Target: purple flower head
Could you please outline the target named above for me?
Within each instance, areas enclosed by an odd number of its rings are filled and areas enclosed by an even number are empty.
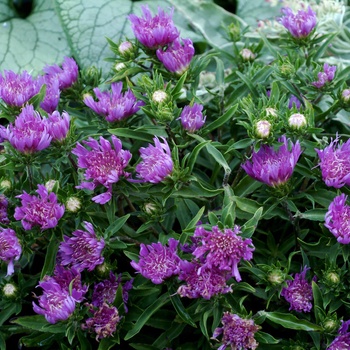
[[[225,271],[228,273],[228,277],[234,276],[237,281],[241,281],[241,277],[238,270],[238,264],[241,259],[248,260],[252,259],[254,248],[251,239],[244,239],[238,235],[240,232],[240,227],[236,225],[233,230],[231,229],[225,229],[222,231],[216,226],[212,227],[212,231],[207,231],[201,226],[197,227],[194,233],[194,237],[200,238],[200,243],[192,254],[199,259],[206,257],[202,268],[208,267],[210,270],[214,267],[218,268],[221,271]]]
[[[222,335],[222,344],[217,350],[225,350],[228,346],[230,349],[249,350],[255,350],[259,344],[254,338],[255,333],[261,328],[256,325],[252,319],[242,319],[237,315],[229,312],[225,312],[221,321],[224,327],[219,327],[214,330],[213,338],[215,339],[220,335]]]
[[[306,279],[305,275],[309,268],[304,267],[300,274],[296,273],[293,280],[287,280],[287,287],[283,288],[281,294],[290,304],[289,310],[294,310],[298,312],[310,312],[312,308],[312,304],[311,301],[313,300],[312,285]]]
[[[172,172],[173,168],[173,162],[171,156],[171,152],[168,144],[165,138],[162,137],[163,143],[156,137],[152,140],[154,140],[155,146],[149,144],[147,148],[141,147],[140,152],[142,160],[136,167],[136,172],[138,173],[138,177],[142,179],[145,182],[158,183],[162,181]]]
[[[334,140],[323,150],[315,149],[320,159],[319,165],[321,169],[322,175],[323,180],[327,186],[332,187],[339,188],[345,185],[350,185],[350,139],[346,142],[338,146],[339,139],[338,137]]]
[[[330,82],[334,79],[335,73],[335,72],[337,68],[336,66],[330,66],[326,63],[325,63],[323,68],[323,72],[319,72],[318,75],[318,80],[312,83],[312,85],[319,89],[323,87],[326,84]]]
[[[61,287],[59,283],[54,278],[46,276],[43,281],[39,281],[39,285],[43,290],[43,294],[39,298],[39,306],[33,302],[33,310],[38,314],[44,315],[47,321],[53,324],[58,322],[64,320],[68,319],[75,309],[75,299],[69,293],[69,291]]]
[[[158,14],[153,17],[152,18],[152,14],[147,6],[142,6],[143,17],[138,17],[134,14],[129,15],[129,19],[135,36],[139,42],[148,48],[154,50],[172,43],[180,34],[178,30],[175,26],[172,19],[173,14],[173,10],[172,8],[170,14],[166,14],[161,8],[158,8]]]
[[[103,264],[104,259],[101,255],[105,245],[103,238],[99,239],[97,238],[91,223],[85,221],[84,226],[87,231],[77,230],[72,233],[73,237],[64,236],[64,240],[59,247],[58,255],[61,265],[69,265],[79,271],[86,269],[91,272],[97,265]]]
[[[57,283],[61,286],[62,290],[69,291],[71,295],[76,302],[82,302],[86,293],[88,289],[88,285],[82,285],[81,280],[81,274],[74,268],[66,269],[60,265],[56,265],[54,273],[54,278]]]
[[[83,330],[88,330],[92,332],[96,333],[96,341],[107,337],[111,337],[116,330],[117,325],[121,318],[119,315],[118,309],[105,303],[103,303],[98,309],[90,308],[90,310],[93,314],[93,317],[87,319],[85,323],[81,326]]]
[[[291,150],[289,150],[289,141],[284,134],[281,139],[280,137],[278,141],[283,143],[276,152],[273,146],[262,145],[259,151],[252,154],[251,160],[247,160],[244,164],[241,165],[248,175],[256,180],[273,187],[286,183],[292,175],[295,166],[302,152],[299,140],[295,144],[291,143]]]
[[[78,77],[78,66],[74,59],[68,57],[64,57],[64,60],[62,64],[62,68],[55,64],[51,66],[47,65],[42,69],[46,74],[46,79],[58,79],[59,83],[59,88],[60,90],[68,88],[72,86],[76,81]]]
[[[330,204],[327,212],[325,216],[325,225],[336,238],[339,243],[344,244],[350,244],[350,206],[346,205],[347,196],[344,193],[334,198],[334,199]]]
[[[193,44],[190,39],[182,39],[184,45],[181,45],[180,39],[176,38],[172,44],[168,46],[166,50],[164,50],[161,48],[156,51],[157,57],[163,64],[168,71],[175,73],[179,75],[183,74],[188,68],[190,64],[195,52]]]
[[[102,92],[99,88],[94,88],[94,92],[99,101],[95,101],[91,95],[87,95],[84,99],[84,103],[95,112],[100,115],[104,116],[108,122],[114,122],[122,120],[136,113],[144,103],[143,101],[138,101],[133,93],[129,88],[123,95],[122,91],[123,83],[119,82],[120,83],[111,83],[111,92],[106,91]]]
[[[186,283],[178,288],[177,292],[181,297],[196,298],[202,298],[209,300],[213,296],[219,294],[225,294],[232,291],[231,287],[226,284],[227,280],[229,277],[227,271],[220,270],[216,267],[209,268],[208,266],[205,266],[196,261],[192,262],[186,261],[180,261],[180,270],[179,279],[185,281]]]
[[[116,136],[112,135],[112,144],[101,136],[100,139],[100,143],[89,136],[88,141],[83,141],[85,145],[91,149],[89,150],[84,147],[78,142],[77,145],[72,151],[78,158],[78,167],[86,169],[84,174],[85,180],[92,180],[92,182],[83,182],[76,188],[94,190],[96,186],[100,184],[107,188],[108,191],[91,199],[97,203],[104,204],[110,200],[112,195],[112,184],[118,182],[121,176],[129,177],[129,173],[125,172],[124,169],[127,165],[131,157],[131,152],[122,149],[122,143]]]
[[[301,106],[301,102],[300,101],[296,96],[292,95],[291,95],[289,99],[288,108],[291,109],[292,109],[293,105],[295,105],[295,107],[299,110]]]
[[[141,244],[139,262],[132,261],[131,266],[143,276],[148,279],[149,279],[155,284],[160,284],[164,282],[164,280],[179,273],[179,265],[180,259],[177,254],[178,241],[172,238],[170,238],[168,242],[168,246],[163,246],[160,242],[149,245]]]
[[[0,223],[3,224],[9,224],[10,222],[10,220],[8,218],[7,209],[8,205],[8,201],[4,195],[2,194],[0,194]]]
[[[92,305],[96,307],[101,307],[105,302],[111,304],[113,304],[120,281],[120,275],[117,280],[116,276],[111,272],[110,271],[110,275],[109,279],[103,281],[96,284],[95,284],[93,293],[92,298]]]
[[[59,103],[60,97],[59,81],[58,78],[46,79],[48,78],[42,77],[42,81],[46,84],[46,91],[44,99],[40,104],[41,108],[48,113],[53,113],[56,109]]]
[[[40,151],[50,146],[52,138],[49,133],[48,129],[47,120],[42,118],[39,113],[35,111],[33,105],[28,105],[23,108],[21,112],[17,117],[14,124],[9,124],[6,129],[2,126],[1,132],[1,136],[9,141],[12,146],[21,153],[32,153]]]
[[[58,222],[62,217],[65,211],[64,205],[58,203],[56,194],[53,192],[48,193],[47,188],[39,183],[37,192],[39,196],[30,195],[23,190],[23,194],[16,196],[16,198],[20,198],[22,206],[15,208],[14,218],[17,220],[21,220],[23,228],[26,230],[30,230],[34,226],[39,226],[42,231],[57,226]]]
[[[14,260],[19,260],[20,256],[21,256],[22,250],[21,246],[14,230],[10,229],[5,229],[0,226],[0,259],[8,264],[7,269],[7,276],[11,276],[14,272]]]
[[[294,38],[300,39],[308,37],[315,27],[317,22],[316,14],[309,6],[307,11],[299,10],[295,15],[289,7],[285,8],[282,8],[281,12],[285,15],[279,19],[279,23],[281,23],[289,32]]]
[[[350,332],[349,334],[348,329],[350,322],[350,320],[346,321],[347,322],[342,321],[341,320],[342,324],[338,331],[338,335],[333,341],[327,349],[328,350],[341,350],[350,349]]]
[[[192,133],[198,130],[204,125],[206,118],[202,113],[203,107],[204,106],[199,104],[195,103],[191,106],[188,105],[184,107],[181,114],[179,118],[184,129]]]
[[[25,71],[20,74],[17,74],[12,71],[6,71],[5,69],[3,77],[0,73],[0,97],[7,105],[21,107],[40,91],[41,85],[40,81],[33,78],[29,73]]]
[[[48,131],[53,141],[57,141],[59,142],[63,141],[66,137],[68,133],[70,125],[70,117],[68,113],[64,112],[63,112],[61,116],[58,111],[54,111],[53,113],[49,115],[47,120],[48,124]]]

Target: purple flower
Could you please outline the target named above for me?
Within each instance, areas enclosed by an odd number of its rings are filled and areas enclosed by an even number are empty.
[[[350,206],[346,205],[347,196],[343,193],[342,195],[336,196],[330,204],[327,212],[325,216],[325,225],[336,238],[339,243],[344,244],[350,244]]]
[[[241,259],[248,260],[252,259],[254,248],[251,239],[244,239],[238,235],[240,232],[240,227],[236,225],[233,230],[231,229],[225,229],[222,231],[216,226],[212,227],[212,231],[207,231],[201,226],[197,227],[194,233],[194,237],[200,239],[200,243],[192,253],[196,258],[201,259],[205,257],[205,260],[202,268],[208,267],[210,269],[216,266],[219,270],[228,272],[228,277],[234,276],[237,281],[241,281],[241,277],[238,270],[238,264]]]
[[[294,38],[300,39],[308,37],[315,27],[317,22],[316,14],[309,6],[307,11],[299,10],[295,15],[289,7],[285,8],[282,8],[281,12],[285,15],[279,19],[279,23],[281,23],[290,33]]]
[[[48,126],[48,131],[53,141],[57,141],[59,142],[63,141],[66,137],[68,133],[70,125],[70,117],[68,113],[64,112],[63,112],[61,116],[58,111],[54,111],[53,113],[48,115],[48,120],[47,118]]]
[[[329,82],[331,82],[334,78],[337,67],[335,66],[330,66],[326,63],[324,63],[323,72],[319,72],[318,75],[318,79],[316,82],[312,82],[312,85],[319,89]]]
[[[78,77],[78,66],[74,59],[69,57],[64,57],[64,60],[62,64],[62,68],[55,64],[51,66],[47,65],[42,69],[46,74],[46,79],[50,80],[56,78],[59,82],[59,88],[60,90],[68,88],[72,86],[76,81]]]
[[[172,19],[173,14],[173,10],[172,8],[170,14],[166,14],[161,8],[158,8],[158,14],[153,18],[148,6],[142,6],[143,17],[138,17],[134,14],[129,15],[129,19],[135,36],[139,42],[148,48],[154,50],[172,43],[180,34],[178,30],[175,26]]]
[[[128,151],[122,149],[122,143],[116,136],[111,135],[113,147],[110,142],[100,136],[100,143],[89,136],[88,141],[83,141],[85,145],[92,149],[88,150],[79,143],[77,145],[72,151],[78,158],[78,167],[86,169],[84,174],[85,180],[92,180],[92,182],[83,182],[76,188],[94,190],[97,185],[100,184],[107,188],[107,192],[103,193],[92,198],[96,203],[105,204],[112,198],[112,184],[118,182],[121,176],[128,176],[130,175],[123,170],[128,164],[132,154]]]
[[[342,321],[341,320],[342,324],[338,331],[338,335],[333,341],[327,349],[328,350],[342,350],[349,349],[350,347],[350,332],[349,334],[348,329],[350,322],[350,320],[346,321],[347,322]]]
[[[147,148],[142,147],[140,150],[142,161],[136,166],[136,170],[140,178],[145,182],[158,183],[162,181],[172,172],[173,168],[173,162],[171,156],[171,152],[168,144],[165,138],[162,137],[163,143],[156,137],[152,140],[154,140],[155,146],[149,144]]]
[[[213,339],[217,338],[220,335],[222,335],[222,344],[217,350],[224,350],[227,346],[231,349],[235,349],[244,350],[252,349],[253,350],[257,348],[259,344],[254,338],[255,333],[261,328],[256,325],[252,319],[242,319],[237,315],[229,312],[225,312],[221,321],[224,327],[219,327],[214,330]]]
[[[93,313],[93,317],[87,319],[83,325],[81,326],[83,330],[88,330],[92,332],[96,333],[96,341],[107,337],[111,337],[116,330],[117,325],[121,319],[119,315],[118,310],[116,307],[104,303],[97,309],[92,308],[94,307],[90,307],[90,311]]]
[[[10,220],[8,218],[7,209],[8,205],[8,201],[4,195],[2,194],[0,194],[0,223],[3,224],[9,224],[10,222]]]
[[[111,304],[113,304],[120,281],[120,275],[117,281],[117,279],[115,275],[114,275],[111,270],[109,279],[103,281],[99,283],[95,284],[93,293],[92,298],[92,305],[96,307],[101,307],[105,302]]]
[[[155,284],[160,284],[164,282],[164,280],[179,273],[179,265],[180,259],[177,254],[178,241],[172,238],[170,238],[168,242],[168,247],[163,245],[159,242],[148,245],[141,244],[140,251],[140,258],[138,263],[134,261],[130,262],[132,267],[146,278],[151,280]]]
[[[17,74],[12,71],[6,71],[5,69],[3,77],[0,73],[0,98],[7,104],[11,106],[15,106],[20,107],[24,105],[31,98],[35,95],[39,93],[41,87],[41,83],[37,80],[32,77],[29,73],[25,71],[20,74]]]
[[[81,274],[74,268],[66,269],[60,265],[56,265],[54,273],[54,278],[56,282],[60,285],[62,289],[70,292],[70,294],[76,302],[82,302],[86,293],[88,289],[88,285],[82,285],[81,280]]]
[[[251,160],[247,160],[244,164],[241,165],[248,175],[255,179],[268,185],[274,187],[278,186],[287,182],[292,175],[295,166],[302,152],[299,140],[294,145],[292,142],[291,150],[289,150],[289,141],[284,134],[278,141],[283,143],[276,152],[273,146],[262,145],[259,151],[252,154]]]
[[[143,101],[138,101],[132,91],[129,88],[123,95],[122,91],[123,83],[119,82],[120,83],[111,83],[111,92],[106,91],[102,92],[99,88],[94,88],[93,90],[95,94],[99,101],[95,101],[91,95],[87,95],[84,99],[84,103],[90,108],[98,114],[104,116],[108,122],[114,122],[122,120],[136,113],[144,103]]]
[[[19,260],[20,256],[21,256],[22,250],[21,246],[14,230],[10,229],[5,229],[0,226],[0,259],[8,264],[7,269],[7,276],[11,276],[14,272],[14,260]]]
[[[309,268],[304,267],[300,274],[296,273],[293,280],[287,280],[287,287],[282,288],[281,294],[290,304],[289,310],[294,310],[298,312],[310,312],[312,308],[312,304],[311,301],[313,300],[312,285],[306,279],[305,275]]]
[[[323,180],[327,186],[332,187],[339,188],[345,185],[350,185],[350,139],[345,143],[338,145],[339,138],[338,137],[330,143],[324,150],[315,149],[320,159],[319,165],[321,169],[322,175]]]
[[[15,149],[22,153],[33,153],[42,150],[50,146],[52,138],[49,133],[48,129],[47,120],[42,118],[39,113],[35,111],[33,105],[27,105],[22,110],[15,120],[15,123],[7,126],[7,128],[2,127],[0,133],[3,138],[8,140]]]
[[[48,191],[44,185],[39,184],[37,192],[40,196],[30,195],[23,190],[23,194],[16,196],[16,198],[20,198],[22,206],[15,208],[14,216],[16,220],[21,220],[23,228],[26,230],[30,230],[34,226],[39,226],[42,231],[57,226],[58,222],[62,217],[65,211],[64,205],[58,203],[56,194],[53,192],[48,193]]]
[[[61,265],[70,265],[74,268],[76,268],[79,272],[85,269],[91,271],[98,265],[102,264],[104,260],[102,253],[105,243],[103,238],[97,239],[93,226],[88,222],[84,220],[84,226],[87,231],[79,230],[72,232],[73,237],[64,236],[58,250],[58,257]]]
[[[53,113],[56,109],[59,103],[60,97],[59,81],[58,78],[53,78],[49,79],[44,77],[42,77],[42,82],[47,85],[46,86],[46,91],[45,96],[43,100],[40,104],[41,108],[48,113]]]
[[[53,277],[45,276],[43,281],[39,281],[39,285],[43,290],[43,294],[39,298],[39,306],[33,302],[33,310],[38,314],[44,315],[47,321],[53,324],[58,322],[64,320],[68,319],[70,315],[74,312],[75,308],[75,301],[73,297],[69,293],[69,291],[61,287]]]
[[[188,68],[193,57],[195,52],[192,41],[189,39],[182,39],[184,45],[181,45],[180,39],[176,38],[163,52],[162,48],[158,49],[156,52],[158,58],[163,64],[168,71],[175,73],[179,75],[183,74]]]
[[[199,104],[195,103],[191,106],[188,105],[184,107],[181,114],[179,118],[184,129],[192,133],[196,131],[202,127],[204,125],[206,118],[202,113],[203,107],[204,106]]]
[[[178,287],[177,293],[182,297],[195,298],[199,298],[201,297],[208,300],[213,296],[219,294],[225,294],[232,291],[231,287],[226,284],[229,277],[227,271],[220,270],[216,267],[209,268],[208,266],[203,265],[196,261],[191,262],[187,261],[180,261],[180,268],[179,279],[184,281],[187,283]]]
[[[292,95],[291,95],[289,99],[288,108],[291,109],[292,109],[293,105],[299,110],[301,106],[301,102],[300,101],[296,96]]]

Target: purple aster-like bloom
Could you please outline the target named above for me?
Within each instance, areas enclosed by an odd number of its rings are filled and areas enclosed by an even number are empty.
[[[120,275],[118,279],[118,281],[114,273],[111,270],[109,279],[103,281],[96,284],[95,284],[93,293],[92,298],[92,305],[96,307],[98,307],[102,306],[104,302],[111,304],[113,304],[120,281]]]
[[[310,312],[312,308],[312,305],[311,301],[313,300],[312,285],[306,279],[306,272],[310,269],[305,267],[300,274],[296,273],[293,280],[287,280],[287,287],[282,288],[281,294],[290,304],[289,310],[294,310],[298,312]]]
[[[350,139],[346,142],[338,146],[339,137],[332,141],[324,150],[315,149],[320,159],[319,165],[321,169],[322,175],[323,180],[327,186],[332,187],[339,188],[345,185],[350,185]]]
[[[215,339],[220,335],[222,335],[222,344],[217,350],[223,350],[228,347],[234,350],[254,350],[258,347],[259,343],[254,339],[255,333],[261,328],[256,325],[252,319],[242,319],[237,315],[229,312],[225,312],[221,321],[224,327],[219,327],[214,330],[213,339]]]
[[[14,230],[10,229],[5,229],[0,226],[0,260],[4,261],[8,264],[7,269],[7,276],[11,276],[14,272],[14,260],[19,260],[20,256],[21,256],[22,250],[21,246]]]
[[[61,265],[69,265],[76,269],[79,272],[85,269],[92,271],[98,265],[102,264],[104,260],[102,253],[105,243],[103,238],[99,239],[97,238],[93,227],[91,223],[85,221],[84,226],[87,231],[77,230],[72,233],[73,237],[64,236],[64,241],[59,245],[58,257]]]
[[[70,117],[68,113],[63,111],[62,116],[58,111],[54,111],[53,113],[48,115],[48,120],[47,118],[48,126],[48,131],[53,141],[57,141],[59,142],[63,141],[66,137],[68,133],[70,125]]]
[[[294,38],[299,39],[305,38],[309,36],[315,27],[317,22],[316,14],[309,6],[307,11],[299,10],[295,15],[291,9],[292,8],[286,7],[288,8],[282,8],[281,12],[285,15],[279,19],[279,23],[281,23],[289,32]]]
[[[289,109],[292,109],[293,105],[295,105],[295,107],[299,110],[301,106],[301,102],[300,101],[296,96],[292,95],[291,95],[289,99],[288,106]]]
[[[203,105],[195,103],[194,103],[192,107],[188,105],[184,107],[179,118],[184,129],[192,133],[198,130],[204,125],[207,116],[203,116],[202,112],[203,108]]]
[[[146,278],[151,280],[155,284],[160,284],[164,282],[164,280],[179,273],[179,265],[180,259],[177,254],[178,241],[172,238],[170,238],[168,242],[168,247],[163,245],[159,242],[148,245],[141,244],[140,249],[140,255],[139,262],[132,261],[131,266]]]
[[[0,97],[4,102],[10,106],[14,106],[21,107],[40,91],[41,85],[40,81],[33,78],[29,73],[25,71],[20,74],[17,74],[12,71],[6,71],[5,69],[3,77],[0,73]]]
[[[350,349],[350,333],[348,332],[348,328],[350,324],[350,320],[346,321],[347,322],[342,321],[341,320],[342,324],[338,331],[338,335],[333,341],[327,349],[328,350],[343,350]]]
[[[146,47],[154,50],[167,45],[171,44],[180,34],[178,30],[175,26],[172,19],[173,14],[173,10],[172,8],[170,14],[166,14],[161,8],[158,8],[158,14],[153,17],[147,5],[141,7],[143,13],[143,17],[138,17],[134,14],[129,15],[129,19],[131,22],[132,29],[137,40]]]
[[[50,66],[46,65],[43,70],[46,74],[46,79],[52,79],[54,78],[59,80],[59,86],[60,90],[68,88],[72,86],[76,81],[78,77],[78,66],[74,59],[69,57],[65,57],[61,68],[56,64]]]
[[[49,323],[54,324],[60,321],[68,319],[75,309],[75,301],[74,297],[70,295],[69,291],[66,289],[61,287],[59,283],[53,277],[45,276],[43,281],[39,281],[39,285],[43,290],[43,294],[39,298],[39,305],[33,302],[33,309],[37,314],[44,315],[46,319]]]
[[[228,272],[228,277],[234,276],[237,281],[241,281],[241,277],[238,270],[238,264],[241,259],[247,260],[251,260],[253,255],[254,247],[251,239],[244,239],[238,235],[240,232],[240,227],[236,225],[233,230],[231,229],[225,229],[222,231],[216,226],[212,227],[212,231],[207,231],[201,226],[197,227],[194,233],[194,237],[198,237],[200,239],[200,243],[192,253],[196,258],[201,259],[205,257],[205,261],[202,268],[207,267],[210,269],[216,266],[219,270]]]
[[[188,68],[194,55],[195,51],[192,40],[190,39],[182,39],[184,45],[181,45],[180,39],[176,38],[172,44],[167,47],[165,51],[161,48],[156,51],[156,53],[158,58],[163,64],[168,71],[175,73],[179,75],[183,74]]]
[[[78,142],[77,145],[72,151],[78,158],[78,167],[86,169],[84,174],[85,180],[92,180],[92,182],[83,182],[76,188],[94,190],[96,186],[100,184],[107,188],[107,192],[103,193],[92,198],[96,203],[105,204],[112,198],[112,184],[118,182],[121,176],[129,177],[129,173],[125,172],[124,169],[127,165],[132,155],[129,151],[122,149],[122,143],[116,136],[112,135],[112,144],[101,136],[100,139],[100,143],[89,136],[88,141],[84,141],[82,142],[92,150],[87,149]]]
[[[91,95],[87,95],[84,99],[84,103],[90,108],[98,114],[104,116],[108,122],[116,122],[124,119],[136,113],[144,103],[143,101],[138,101],[134,94],[129,88],[124,94],[122,93],[123,83],[119,82],[120,83],[111,83],[111,92],[106,91],[102,92],[99,88],[94,88],[93,90],[95,94],[99,101],[95,101]]]
[[[8,205],[8,201],[4,195],[2,194],[0,194],[0,223],[5,224],[11,223],[10,222],[10,220],[8,218],[7,209]]]
[[[207,266],[203,265],[196,261],[191,262],[183,260],[185,261],[180,261],[180,268],[179,279],[184,281],[187,283],[178,287],[177,293],[182,297],[195,298],[199,298],[201,297],[208,300],[213,296],[219,294],[225,294],[232,291],[232,288],[226,284],[229,277],[228,273],[215,267],[210,268]]]
[[[162,181],[172,172],[173,168],[173,162],[171,156],[171,152],[168,144],[165,138],[162,137],[163,143],[156,137],[152,140],[154,140],[155,146],[150,144],[145,148],[141,146],[140,153],[142,160],[136,167],[136,172],[138,173],[138,177],[142,179],[145,182],[158,183]]]
[[[295,144],[291,143],[291,150],[289,150],[289,141],[284,134],[278,141],[283,143],[276,152],[273,146],[262,145],[259,151],[252,154],[251,160],[247,160],[244,164],[241,165],[248,175],[255,179],[268,185],[274,187],[278,186],[287,182],[292,175],[295,166],[302,152],[299,140]]]
[[[57,226],[58,222],[62,217],[65,211],[65,206],[58,203],[56,194],[53,192],[48,193],[47,187],[39,183],[37,192],[39,196],[30,195],[23,190],[23,194],[16,196],[16,198],[20,198],[22,206],[15,208],[14,216],[16,220],[21,220],[23,228],[26,230],[30,230],[34,226],[39,226],[42,231]]]
[[[88,287],[87,285],[82,285],[81,278],[81,274],[74,268],[65,269],[62,265],[56,265],[54,273],[54,278],[56,282],[60,285],[63,290],[69,291],[71,296],[73,297],[76,302],[82,302],[86,293],[87,293]]]
[[[325,225],[336,238],[339,243],[344,244],[350,244],[350,206],[346,205],[347,196],[343,193],[342,195],[336,196],[330,204],[327,212],[325,216]]]
[[[323,72],[319,72],[318,75],[318,80],[312,83],[312,85],[319,89],[323,87],[326,84],[332,81],[334,78],[337,67],[335,66],[330,66],[326,63],[325,63],[323,68]]]
[[[88,330],[92,332],[96,333],[96,341],[107,337],[111,337],[116,330],[117,325],[121,318],[117,308],[113,306],[109,306],[107,303],[103,303],[97,310],[90,306],[90,310],[93,314],[93,317],[87,319],[83,325],[81,326],[83,330]]]
[[[48,113],[53,113],[56,109],[59,103],[60,98],[59,79],[54,77],[50,79],[45,77],[41,77],[43,83],[46,84],[46,91],[45,96],[43,100],[40,104],[41,108]]]
[[[0,135],[5,139],[9,141],[12,146],[21,153],[33,153],[42,150],[50,146],[52,138],[49,133],[48,130],[47,120],[41,117],[39,113],[35,111],[33,105],[27,105],[22,110],[15,120],[15,124],[8,124],[7,128],[1,127]]]

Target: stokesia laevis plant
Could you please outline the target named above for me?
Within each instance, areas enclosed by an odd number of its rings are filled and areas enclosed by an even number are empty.
[[[62,51],[61,61],[45,63],[46,55],[34,54],[43,62],[40,71],[26,65],[16,73],[6,68],[7,53],[0,74],[0,346],[52,349],[132,349],[336,350],[349,348],[350,291],[349,276],[349,156],[350,114],[347,46],[349,41],[346,29],[349,10],[342,1],[258,1],[254,11],[245,11],[244,1],[240,2],[235,16],[210,1],[168,1],[173,7],[140,4],[137,0],[129,7],[117,0],[90,7],[84,2],[54,2],[63,26],[75,58]],[[97,18],[87,29],[79,31],[79,46],[71,34],[75,27],[74,16]],[[15,19],[35,26],[39,13],[24,19]],[[48,13],[39,0],[34,7]],[[25,56],[24,45],[14,61]],[[112,49],[107,58],[102,46]],[[108,70],[100,70],[103,58]],[[92,42],[87,55],[84,44]],[[271,18],[260,18],[260,10]]]

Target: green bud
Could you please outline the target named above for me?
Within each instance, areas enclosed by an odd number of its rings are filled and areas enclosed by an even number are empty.
[[[8,298],[13,298],[17,296],[17,288],[14,284],[10,283],[6,283],[3,288],[2,291],[4,296]]]
[[[81,207],[81,203],[80,199],[74,196],[72,196],[68,198],[65,204],[67,211],[74,213],[78,211]]]
[[[252,61],[256,58],[256,54],[253,53],[250,49],[246,48],[245,48],[240,51],[240,54],[243,60],[249,62],[247,61]]]
[[[230,37],[230,39],[234,42],[236,42],[240,40],[241,34],[239,23],[231,23],[228,27],[228,33]]]
[[[335,286],[339,284],[340,282],[340,278],[339,274],[333,271],[331,271],[326,274],[324,278],[330,284],[328,285],[333,285]]]
[[[270,136],[271,132],[271,124],[269,121],[265,120],[259,120],[255,125],[255,133],[257,137],[262,139],[267,138]]]
[[[153,93],[152,97],[152,101],[157,104],[161,104],[168,100],[168,95],[165,91],[161,90],[157,90]]]
[[[5,179],[1,181],[0,184],[0,188],[5,189],[3,190],[7,190],[11,189],[12,185],[10,181],[10,180]]]
[[[322,323],[322,325],[325,331],[329,333],[331,333],[335,331],[339,328],[339,323],[336,318],[326,318]]]
[[[83,81],[86,85],[94,87],[99,85],[101,77],[101,70],[94,66],[92,66],[83,70],[82,75]]]
[[[272,285],[276,286],[282,284],[285,280],[285,275],[281,270],[275,269],[276,270],[272,270],[268,275],[267,279]]]

